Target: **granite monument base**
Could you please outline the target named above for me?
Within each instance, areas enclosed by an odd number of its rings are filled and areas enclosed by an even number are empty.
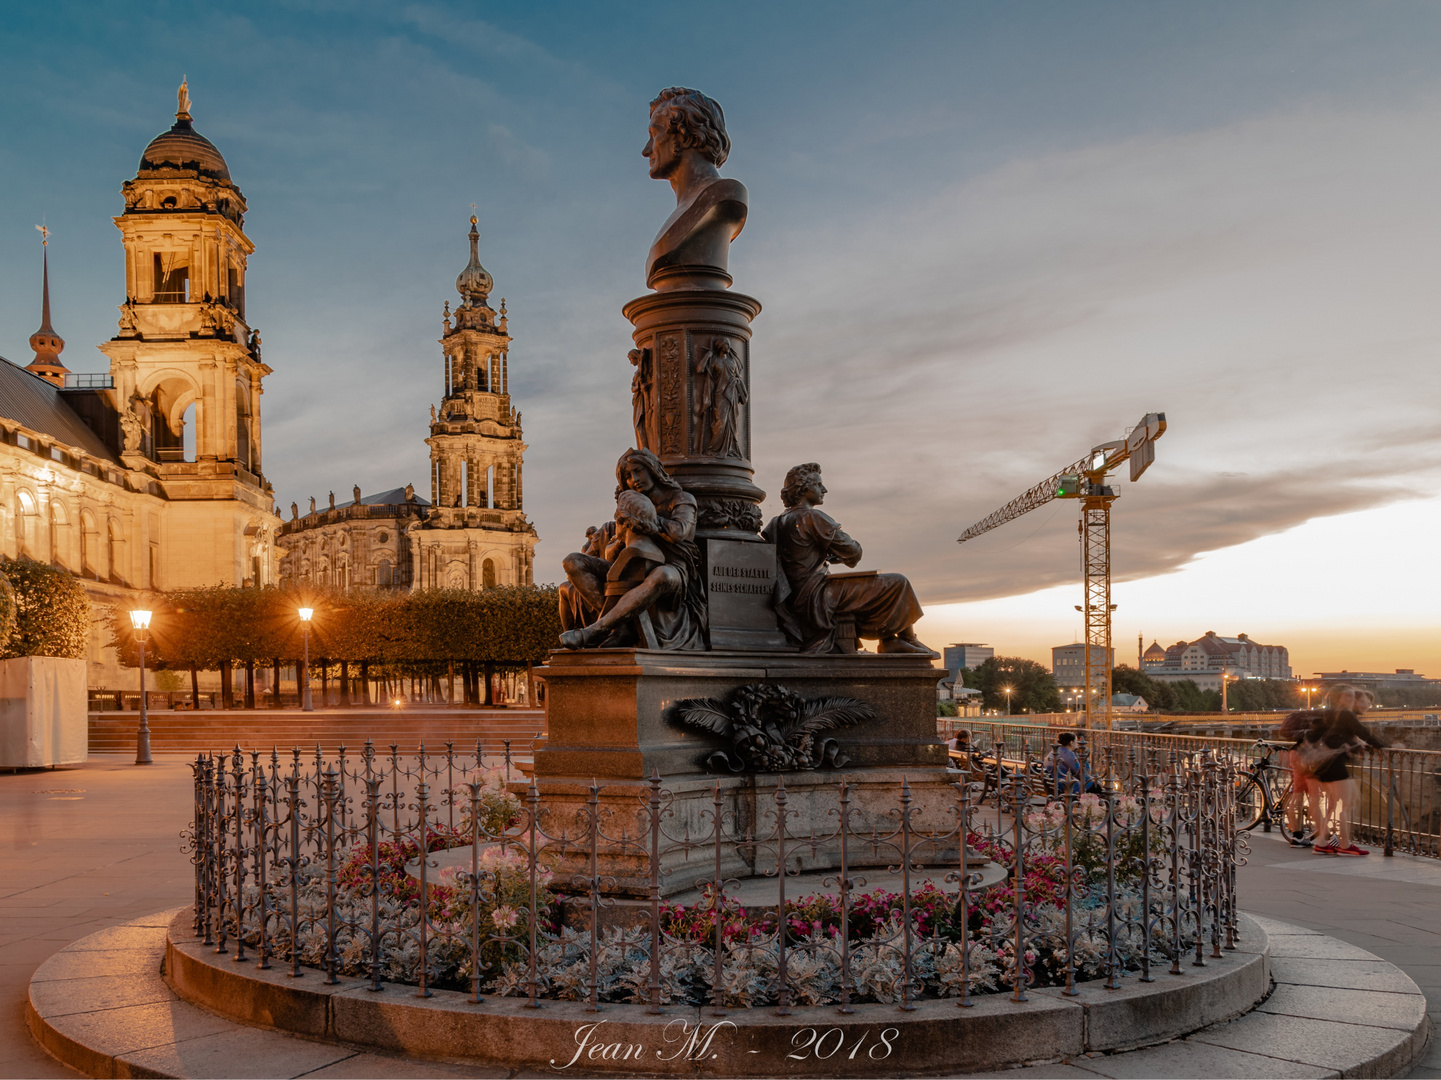
[[[874,709],[876,719],[825,732],[836,740],[850,767],[944,768],[948,756],[936,728],[936,684],[943,675],[924,654],[854,654],[806,655],[793,652],[720,651],[694,652],[627,649],[592,649],[555,653],[536,672],[546,683],[547,737],[536,745],[535,775],[538,780],[558,778],[643,781],[656,772],[666,781],[706,774],[706,757],[724,744],[715,736],[674,722],[673,706],[683,699],[722,698],[748,684],[778,684],[808,699],[843,696],[864,702]]]
[[[671,779],[659,785],[621,781],[598,786],[593,797],[589,779],[551,777],[535,780],[540,795],[541,858],[563,891],[580,891],[596,875],[601,893],[613,897],[646,898],[653,884],[663,897],[705,889],[710,881],[775,877],[783,858],[778,828],[782,804],[785,812],[784,864],[788,876],[841,869],[843,848],[839,834],[842,808],[846,814],[845,866],[853,880],[859,871],[867,885],[902,891],[905,852],[914,871],[921,867],[959,870],[957,772],[931,766],[908,769],[864,767],[789,773]],[[974,869],[988,860],[969,851],[966,863]],[[652,838],[651,814],[660,815],[660,835]],[[592,820],[600,830],[592,846]],[[909,810],[907,825],[902,831],[902,813]]]
[[[956,786],[935,721],[937,671],[926,656],[861,654],[805,655],[792,652],[694,652],[602,649],[553,654],[537,674],[546,681],[547,737],[537,744],[533,776],[543,808],[543,830],[553,838],[548,859],[557,876],[590,875],[589,821],[599,822],[596,870],[610,895],[646,896],[652,884],[651,792],[663,792],[658,885],[663,896],[692,890],[700,876],[741,878],[775,873],[779,857],[776,834],[781,791],[785,793],[786,868],[790,872],[840,868],[841,782],[848,812],[847,864],[852,867],[898,865],[906,842],[912,844],[914,861],[958,867]],[[676,703],[697,698],[722,699],[752,683],[782,686],[805,699],[847,697],[871,706],[873,718],[823,732],[838,743],[837,766],[784,772],[711,773],[707,767],[716,751],[728,747],[722,737],[675,722]],[[902,808],[909,808],[908,839],[898,833]],[[946,840],[926,840],[923,834],[950,834]],[[717,816],[724,836],[716,843]]]

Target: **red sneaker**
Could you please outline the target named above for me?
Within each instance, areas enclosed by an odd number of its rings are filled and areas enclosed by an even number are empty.
[[[1339,854],[1339,839],[1333,838],[1329,840],[1313,846],[1313,853],[1319,855],[1335,855]]]
[[[1370,854],[1369,850],[1360,847],[1354,844],[1344,848],[1336,848],[1333,853],[1340,856],[1365,856]]]

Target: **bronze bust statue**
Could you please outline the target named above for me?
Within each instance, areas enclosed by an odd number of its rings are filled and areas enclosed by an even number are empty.
[[[646,285],[660,292],[680,288],[727,288],[731,283],[728,267],[728,245],[741,232],[747,215],[748,193],[739,181],[721,178],[717,170],[729,154],[730,145],[720,104],[698,91],[680,86],[664,89],[650,105],[649,136],[642,153],[650,161],[650,177],[669,181],[676,195],[677,206],[655,238],[646,263]]]
[[[657,456],[647,449],[630,449],[617,462],[617,510],[614,520],[588,530],[584,550],[567,556],[563,563],[568,580],[560,586],[561,645],[571,650],[592,647],[635,647],[674,650],[704,650],[707,612],[699,551],[694,539],[697,517],[696,500],[668,474]]]
[[[768,523],[761,535],[776,546],[783,584],[775,609],[784,632],[807,653],[838,653],[835,621],[838,616],[855,620],[857,638],[878,639],[879,653],[937,655],[917,639],[912,626],[923,613],[909,580],[902,574],[882,573],[830,578],[827,567],[834,562],[853,568],[861,559],[862,549],[831,517],[818,509],[826,493],[818,463],[805,463],[789,470],[781,494],[786,510]]]

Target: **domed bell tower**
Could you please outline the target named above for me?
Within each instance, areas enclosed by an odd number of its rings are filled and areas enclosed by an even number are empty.
[[[124,244],[126,289],[116,336],[99,347],[111,361],[112,400],[118,415],[117,446],[136,486],[153,484],[166,496],[172,568],[165,585],[266,583],[274,578],[270,539],[280,521],[272,514],[273,494],[262,473],[260,407],[263,377],[272,372],[261,360],[259,335],[246,320],[246,261],[255,248],[243,230],[246,202],[217,147],[193,128],[188,85],[181,83],[174,125],[147,145],[134,178],[122,184],[126,210],[114,219]]]
[[[430,432],[432,509],[425,520],[424,536],[415,536],[416,588],[451,587],[482,588],[497,584],[531,584],[533,573],[533,548],[537,538],[523,511],[523,456],[525,449],[519,413],[512,405],[508,384],[508,321],[504,299],[498,312],[487,301],[495,283],[478,258],[478,218],[470,217],[470,259],[455,281],[462,303],[452,312],[446,303],[442,338],[444,394],[438,410],[432,409]],[[468,548],[463,558],[454,547],[463,539]],[[451,538],[436,533],[449,529]]]

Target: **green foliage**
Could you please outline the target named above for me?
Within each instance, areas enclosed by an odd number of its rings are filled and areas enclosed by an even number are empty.
[[[1291,710],[1303,707],[1305,702],[1295,683],[1286,680],[1262,679],[1245,679],[1229,684],[1227,692],[1227,704],[1230,710],[1242,712],[1276,710]]]
[[[937,705],[937,717],[942,718],[949,717],[953,718],[958,716],[958,704],[954,701],[946,701],[938,700]]]
[[[0,659],[24,656],[49,656],[77,659],[86,658],[91,616],[89,600],[79,580],[68,572],[28,558],[0,560],[0,570],[9,581],[14,597],[14,629],[6,641]]]
[[[537,664],[555,645],[560,630],[557,590],[552,586],[505,586],[478,592],[446,590],[403,592],[368,590],[345,591],[313,587],[270,586],[258,589],[219,587],[175,591],[155,597],[146,659],[158,668],[215,670],[223,662],[265,664],[276,658],[294,660],[303,653],[304,631],[297,610],[311,607],[310,655],[314,664],[320,661],[380,664],[399,674],[439,673],[450,662],[489,663],[502,670]],[[110,612],[111,642],[123,663],[135,667],[139,659],[127,610],[117,609]]]
[[[0,649],[8,642],[15,628],[17,620],[17,597],[13,586],[4,574],[0,572]]]
[[[1061,707],[1059,694],[1053,677],[1047,668],[1036,662],[1021,657],[990,657],[975,669],[963,669],[962,674],[965,687],[981,690],[983,695],[982,708],[1006,711],[1008,697],[1003,691],[1005,687],[1011,687],[1010,710],[1012,714],[1059,711]]]
[[[1420,687],[1385,687],[1378,689],[1378,705],[1389,707],[1414,708],[1431,708],[1441,704],[1441,687],[1432,686]]]
[[[1143,698],[1152,710],[1167,711],[1175,709],[1177,700],[1174,689],[1167,683],[1154,680],[1145,673],[1127,665],[1118,665],[1112,669],[1112,693],[1136,694]]]
[[[1221,700],[1219,691],[1202,691],[1193,680],[1187,679],[1170,684],[1176,696],[1176,712],[1187,712],[1212,713],[1220,711]]]

